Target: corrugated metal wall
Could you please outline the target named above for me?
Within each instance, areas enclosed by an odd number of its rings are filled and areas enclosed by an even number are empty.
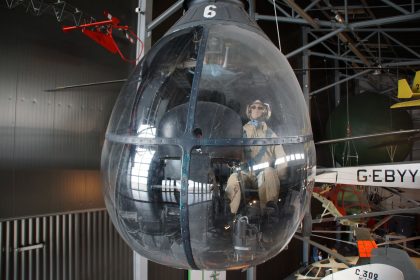
[[[66,21],[59,23],[53,15],[34,16],[21,5],[11,10],[7,8],[5,1],[0,1],[0,16],[2,23],[0,27],[1,38],[0,51],[0,218],[13,218],[104,207],[99,170],[100,157],[105,131],[111,111],[122,84],[115,84],[53,92],[45,91],[56,87],[126,78],[132,66],[124,62],[117,56],[112,54],[79,32],[74,32],[66,34],[61,31],[61,25],[70,24]],[[100,20],[103,7],[107,7],[126,24],[133,25],[137,17],[132,8],[136,1],[127,1],[123,3],[113,0],[108,0],[92,2],[76,0],[72,4],[89,14],[93,11]]]
[[[96,280],[110,279],[131,280],[133,276],[133,260],[132,251],[119,236],[112,224],[105,209],[96,211],[68,213],[49,216],[0,221],[0,240],[1,244],[0,265],[0,279],[5,280],[59,280]]]
[[[130,66],[87,38],[77,33],[65,34],[60,30],[60,24],[51,16],[38,17],[27,14],[19,8],[12,10],[0,9],[0,17],[10,25],[0,25],[2,40],[0,48],[0,139],[2,144],[0,148],[0,169],[45,168],[98,169],[103,139],[109,116],[122,84],[113,84],[95,87],[79,88],[56,92],[45,91],[54,87],[126,78],[129,70]]]

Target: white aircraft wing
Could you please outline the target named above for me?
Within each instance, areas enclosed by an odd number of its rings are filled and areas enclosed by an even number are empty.
[[[404,276],[402,272],[398,269],[392,266],[384,264],[367,264],[369,265],[356,266],[343,270],[333,273],[321,279],[322,280],[382,280],[404,280]]]
[[[415,162],[413,163],[398,163],[379,165],[358,166],[352,167],[330,168],[323,169],[321,168],[317,168],[317,173],[315,181],[319,183],[344,184],[353,185],[364,185],[384,187],[391,187],[415,189],[420,189],[420,162]]]

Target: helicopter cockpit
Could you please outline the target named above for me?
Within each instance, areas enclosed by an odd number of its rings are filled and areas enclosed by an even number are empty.
[[[102,165],[106,205],[119,232],[134,249],[146,257],[160,263],[180,268],[221,269],[237,269],[255,265],[272,257],[284,248],[296,230],[307,206],[314,180],[315,155],[307,109],[298,82],[285,57],[261,34],[234,24],[216,24],[207,26],[196,26],[178,30],[164,37],[142,60],[123,89],[112,114],[103,153]]]

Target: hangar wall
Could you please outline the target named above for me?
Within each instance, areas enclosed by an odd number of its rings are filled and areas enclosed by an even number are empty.
[[[58,279],[97,280],[117,279],[126,280],[133,279],[132,260],[132,251],[119,236],[112,224],[105,210],[95,210],[84,212],[77,212],[55,215],[36,216],[24,219],[17,219],[0,221],[0,245],[3,249],[0,255],[0,279]]]
[[[31,228],[42,227],[52,228],[55,234],[64,235],[64,230],[75,226],[75,216],[57,216],[11,220],[18,217],[104,207],[100,190],[99,165],[100,152],[107,120],[120,85],[69,90],[61,92],[45,92],[45,90],[65,85],[124,78],[129,73],[129,67],[80,34],[62,34],[53,16],[35,17],[25,14],[24,10],[9,10],[1,6],[0,13],[2,20],[13,25],[0,25],[3,36],[0,46],[0,151],[0,217],[3,221],[0,226],[0,235],[18,246],[28,244],[29,238],[36,240],[36,235],[17,235]],[[276,262],[268,262],[263,266],[268,275],[274,271],[286,275],[296,268],[289,266],[279,270],[278,262],[283,263],[290,261],[290,254],[300,258],[301,246],[293,243],[288,250],[279,255]],[[37,253],[25,255],[12,252],[9,258],[15,258],[17,262],[23,260],[28,265],[36,259]],[[55,250],[62,248],[70,248],[70,240],[63,237],[44,241],[59,244]],[[239,279],[245,279],[244,272],[228,272],[229,278],[235,276]],[[79,244],[84,250],[96,250],[92,243]],[[112,243],[121,248],[123,257],[129,254],[120,243]],[[64,272],[60,262],[51,270]],[[86,232],[80,226],[78,236],[86,236]],[[99,228],[95,232],[91,227],[91,234],[99,235]],[[6,254],[1,254],[3,258],[0,263],[4,263]],[[53,262],[63,259],[51,257]],[[174,279],[175,275],[171,269],[172,277],[166,279]],[[152,273],[162,269],[158,266]],[[13,263],[12,270],[19,263]],[[117,257],[110,253],[105,256]],[[58,225],[57,221],[67,221]],[[4,240],[0,247],[6,246]],[[102,8],[107,3],[101,3]],[[96,252],[97,256],[103,254]],[[92,242],[95,237],[90,237]]]
[[[87,83],[126,78],[131,67],[117,56],[112,55],[79,32],[64,34],[61,30],[62,24],[58,23],[53,15],[47,14],[36,16],[26,13],[24,7],[7,9],[4,0],[1,4],[0,17],[5,24],[0,25],[1,38],[0,51],[0,140],[0,218],[9,218],[103,207],[103,201],[100,189],[99,163],[103,139],[109,116],[122,84],[89,87],[53,92],[45,91],[61,86]]]
[[[79,88],[54,92],[45,91],[61,86],[89,83],[126,78],[132,67],[118,57],[112,55],[79,32],[64,34],[61,30],[62,23],[57,22],[53,14],[47,13],[35,17],[22,6],[9,10],[5,1],[0,1],[1,32],[0,55],[0,245],[0,279],[132,279],[132,252],[115,230],[104,208],[99,170],[101,149],[107,124],[114,102],[118,95],[121,84]],[[135,21],[136,16],[129,7],[133,2],[129,1],[122,4],[112,0],[105,0],[99,7],[93,3],[85,3],[75,0],[71,4],[83,8],[84,12],[99,12],[91,15],[101,19],[101,8],[106,7],[120,16],[125,10]],[[125,18],[127,25],[132,23]]]

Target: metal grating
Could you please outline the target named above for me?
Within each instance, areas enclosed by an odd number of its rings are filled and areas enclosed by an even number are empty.
[[[105,209],[96,211],[68,213],[41,217],[35,217],[0,221],[0,243],[1,247],[0,262],[0,280],[41,280],[55,280],[59,279],[66,280],[132,279],[133,275],[133,258],[131,250],[120,237],[114,228]]]

